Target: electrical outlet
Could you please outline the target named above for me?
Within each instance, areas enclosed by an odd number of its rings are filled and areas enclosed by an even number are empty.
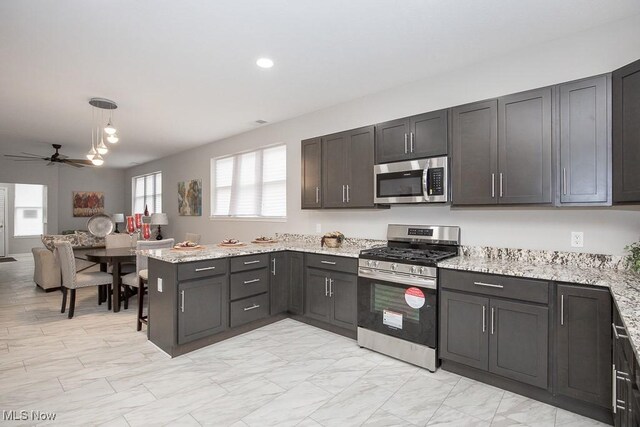
[[[158,278],[157,281],[157,291],[161,293],[162,291],[163,293],[163,280],[162,278]]]
[[[320,233],[321,231],[321,225],[320,223],[316,223],[316,233]]]
[[[584,233],[582,232],[571,232],[571,246],[574,247],[583,247],[584,245]]]

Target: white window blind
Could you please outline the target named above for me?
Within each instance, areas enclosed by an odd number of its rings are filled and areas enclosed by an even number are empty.
[[[258,149],[254,151],[241,153],[222,158],[212,159],[212,184],[211,211],[213,217],[264,218],[286,218],[286,144]]]
[[[14,236],[35,236],[44,234],[44,225],[46,221],[45,213],[46,187],[42,185],[20,184],[15,184],[14,189]]]
[[[150,214],[162,212],[162,172],[156,172],[154,173],[138,176],[132,178],[132,205],[133,209],[132,213],[143,213],[146,205]]]

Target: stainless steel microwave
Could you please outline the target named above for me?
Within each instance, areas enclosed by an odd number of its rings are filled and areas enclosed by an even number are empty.
[[[448,156],[430,158],[375,165],[374,170],[374,197],[375,203],[384,204],[407,203],[418,203],[447,202],[449,193],[448,182]]]

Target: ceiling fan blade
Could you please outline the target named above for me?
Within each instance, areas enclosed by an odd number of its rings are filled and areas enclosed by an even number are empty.
[[[28,155],[38,157],[42,157],[42,155],[32,154],[34,153],[21,152],[21,154],[26,155]]]
[[[48,158],[44,158],[40,156],[31,156],[13,155],[8,155],[6,154],[4,155],[5,157],[16,158],[35,159],[38,160],[45,160]]]
[[[64,159],[59,161],[62,163],[66,163],[70,164],[83,165],[93,166],[93,164],[90,160],[82,159]]]
[[[46,159],[33,158],[31,159],[13,159],[14,161],[23,162],[39,162]]]

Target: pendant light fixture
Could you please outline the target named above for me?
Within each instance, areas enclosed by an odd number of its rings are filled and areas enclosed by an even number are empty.
[[[92,98],[89,102],[92,107],[92,133],[91,150],[86,154],[86,158],[92,162],[96,166],[100,166],[104,164],[104,156],[110,151],[104,141],[104,135],[107,134],[107,141],[113,144],[119,141],[115,126],[113,126],[113,110],[117,109],[117,104],[110,100],[102,98]],[[109,120],[105,127],[103,110],[110,110]],[[96,113],[96,108],[101,109],[99,117]]]

